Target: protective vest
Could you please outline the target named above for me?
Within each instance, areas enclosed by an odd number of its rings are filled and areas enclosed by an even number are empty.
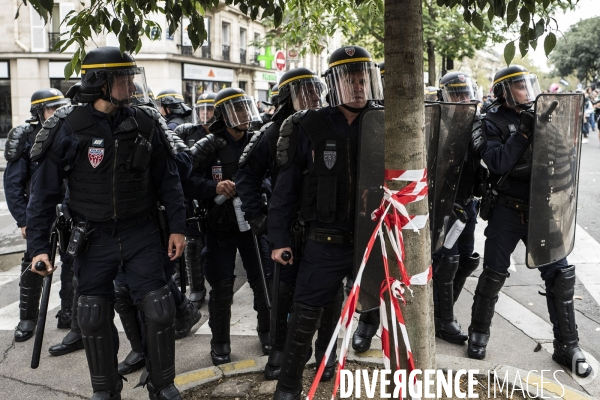
[[[194,125],[190,123],[185,123],[177,127],[175,131],[188,147],[191,148],[196,142],[205,137],[207,133],[201,125]]]
[[[355,135],[350,138],[344,138],[331,129],[328,122],[317,111],[309,110],[299,123],[308,135],[314,148],[313,169],[304,178],[300,207],[300,217],[301,222],[316,221],[330,223],[354,218],[357,172],[358,145],[359,135]]]
[[[174,123],[175,124],[179,126],[180,125],[186,123],[185,119],[181,116],[177,114],[169,114],[169,116],[167,118],[167,123],[170,124]]]
[[[514,182],[521,182],[525,183],[530,180],[532,156],[532,149],[530,145],[527,150],[518,161],[504,184],[504,188],[508,188]],[[493,113],[487,113],[485,119],[495,125],[502,133],[501,142],[504,144],[512,134],[516,133],[518,129],[518,125],[514,124],[502,115],[502,113],[497,112]],[[501,177],[491,173],[492,182],[496,182]]]
[[[131,167],[134,144],[140,135],[150,143],[154,133],[155,121],[143,111],[136,110],[135,119],[138,125],[138,129],[128,133],[124,138],[115,139],[112,132],[106,132],[98,126],[92,116],[82,107],[76,107],[65,119],[78,139],[78,145],[75,166],[69,173],[69,207],[76,214],[90,221],[97,221],[131,219],[150,214],[156,201],[156,190],[152,190],[153,185],[150,178],[149,163],[144,170],[136,170]]]

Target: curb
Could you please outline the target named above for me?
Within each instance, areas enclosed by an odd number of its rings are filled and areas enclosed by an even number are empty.
[[[538,388],[543,384],[545,394],[551,393],[554,398],[569,400],[582,400],[593,399],[590,396],[568,386],[548,378],[532,374],[525,370],[510,366],[487,361],[472,360],[459,357],[437,354],[436,359],[438,369],[445,371],[451,370],[456,371],[460,369],[476,369],[483,372],[492,370],[498,378],[498,382],[507,383],[502,377],[509,376],[508,385],[514,381],[509,378],[519,376],[524,385],[523,389],[533,393],[538,393]],[[244,374],[262,372],[268,360],[268,356],[263,356],[252,359],[243,360],[221,365],[190,371],[176,376],[175,383],[183,396],[195,389],[224,377],[231,377]],[[360,354],[349,351],[347,361],[357,361],[362,363],[383,366],[380,350],[372,349]],[[314,356],[306,366],[315,365]]]

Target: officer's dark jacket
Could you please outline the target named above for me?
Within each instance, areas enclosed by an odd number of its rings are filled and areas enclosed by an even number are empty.
[[[182,188],[176,165],[164,133],[157,119],[136,115],[145,111],[128,107],[119,108],[110,116],[94,109],[92,105],[78,106],[92,118],[85,118],[86,122],[95,123],[94,127],[75,133],[68,121],[68,116],[49,122],[55,126],[48,131],[41,130],[49,136],[46,142],[37,136],[31,155],[39,157],[39,167],[31,182],[31,198],[27,208],[28,248],[31,257],[48,252],[48,240],[50,227],[55,216],[54,207],[62,201],[60,188],[62,180],[68,178],[70,195],[68,203],[75,218],[93,221],[113,221],[115,225],[126,224],[128,220],[151,214],[155,204],[153,200],[159,200],[166,208],[171,233],[185,233],[185,213]],[[134,115],[140,127],[143,122],[151,133],[148,138],[153,146],[148,168],[143,171],[127,170],[124,161],[138,132],[114,133],[122,122]],[[36,152],[36,146],[40,143],[47,146],[43,152]],[[108,174],[112,179],[105,179]]]
[[[298,126],[297,133],[297,144],[290,167],[283,166],[279,173],[269,208],[268,225],[269,239],[273,249],[291,247],[290,228],[291,223],[296,216],[299,202],[301,207],[300,219],[312,227],[321,228],[337,229],[349,232],[354,229],[354,211],[355,195],[352,189],[347,193],[341,195],[337,193],[337,199],[345,203],[344,197],[350,204],[336,204],[336,209],[331,222],[324,222],[317,214],[316,204],[306,204],[311,199],[317,204],[317,196],[332,197],[332,193],[317,193],[318,189],[315,185],[318,177],[313,175],[314,169],[313,152],[315,148],[309,136],[302,126]],[[326,107],[315,111],[326,120],[331,130],[338,138],[335,151],[337,159],[332,171],[338,166],[345,164],[343,158],[349,156],[347,165],[351,171],[339,171],[336,184],[345,186],[349,183],[355,188],[359,129],[359,115],[349,126],[344,115],[335,107]],[[314,159],[319,159],[319,165],[323,164],[323,150],[328,143],[322,143],[321,150],[314,152]],[[348,173],[353,182],[343,182]],[[312,180],[306,180],[305,176],[312,176]],[[344,143],[343,149],[338,145]],[[325,179],[334,179],[334,177],[329,177]]]
[[[262,190],[265,186],[265,179],[270,179],[270,186],[274,187],[276,183],[278,173],[278,169],[276,163],[276,152],[281,124],[290,113],[286,105],[285,108],[278,110],[271,122],[264,125],[259,131],[255,133],[240,160],[240,168],[237,175],[236,182],[236,190],[242,201],[242,208],[248,220],[254,219],[260,216],[263,212],[262,208],[261,195]]]
[[[36,169],[38,164],[30,159],[29,152],[37,133],[41,128],[41,124],[24,124],[14,128],[9,132],[5,149],[5,156],[7,163],[4,175],[4,186],[5,196],[8,208],[11,214],[16,221],[18,227],[22,227],[26,226],[26,211],[28,199],[29,185],[32,176]],[[20,137],[17,139],[13,139],[14,134]]]
[[[172,130],[174,130],[180,125],[185,123],[186,122],[184,118],[180,115],[171,113],[166,116],[167,124],[168,128]]]
[[[185,123],[178,126],[174,130],[177,134],[184,142],[190,149],[197,141],[198,141],[207,135],[207,132],[202,125],[198,124]]]
[[[500,106],[496,112],[488,112],[485,117],[487,144],[481,155],[490,172],[490,183],[495,184],[501,176],[505,174],[515,162],[520,152],[529,141],[522,134],[517,133],[520,120],[519,114],[514,110],[505,106]],[[515,169],[501,190],[496,189],[501,193],[523,199],[529,198],[530,163],[530,149],[520,159]]]

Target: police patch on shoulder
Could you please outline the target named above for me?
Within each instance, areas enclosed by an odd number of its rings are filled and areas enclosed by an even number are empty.
[[[222,173],[222,166],[220,165],[216,166],[213,166],[212,169],[213,180],[218,181],[218,182],[222,181],[223,176]]]
[[[102,138],[93,138],[92,141],[92,146],[94,147],[98,147],[103,148],[104,146],[104,139]]]
[[[355,48],[353,47],[348,47],[344,49],[347,55],[351,57],[355,54]]]
[[[104,148],[90,147],[88,149],[88,158],[90,162],[90,163],[94,169],[98,167],[102,161],[104,156]]]

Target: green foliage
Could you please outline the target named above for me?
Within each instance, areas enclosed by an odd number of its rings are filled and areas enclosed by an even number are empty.
[[[544,49],[547,55],[553,50],[556,44],[556,37],[553,31],[559,30],[556,21],[552,16],[556,11],[561,10],[572,9],[580,0],[436,0],[438,5],[453,9],[461,6],[464,10],[464,20],[479,29],[482,25],[483,15],[492,23],[503,23],[507,30],[518,28],[518,45],[521,56],[525,56],[530,47],[535,49],[540,38],[545,35],[544,42]],[[505,63],[510,64],[516,52],[515,41],[509,41],[504,50]]]
[[[70,30],[69,37],[63,37],[54,47],[62,52],[74,43],[78,45],[78,49],[65,69],[66,79],[74,72],[79,72],[81,63],[85,56],[85,42],[92,38],[92,34],[113,33],[117,36],[121,51],[133,53],[139,52],[142,46],[141,38],[145,36],[152,40],[162,37],[162,29],[160,25],[148,18],[153,14],[162,14],[166,16],[169,32],[175,32],[185,16],[190,22],[187,28],[188,35],[194,49],[198,48],[207,37],[204,25],[204,9],[215,10],[219,5],[219,0],[92,0],[88,3],[80,2],[84,7],[82,11],[69,13],[62,21]],[[274,26],[281,24],[284,4],[283,0],[225,0],[225,4],[239,6],[240,10],[257,20],[260,11],[262,18],[272,17]],[[32,6],[47,23],[53,8],[53,0],[28,0]],[[27,0],[22,0],[23,4],[27,5]]]
[[[600,73],[600,17],[590,18],[591,19],[582,20],[571,27],[558,42],[554,51],[551,57],[551,61],[554,65],[557,73],[564,76],[574,73],[580,81],[585,82],[593,81],[597,80]]]

